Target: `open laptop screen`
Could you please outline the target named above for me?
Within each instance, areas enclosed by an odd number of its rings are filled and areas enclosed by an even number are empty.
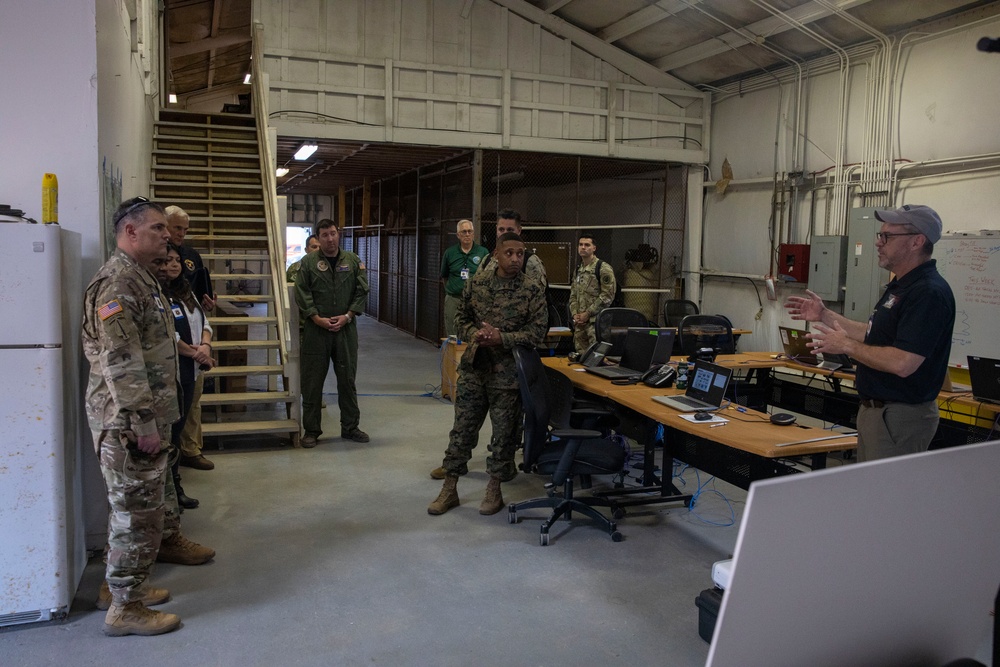
[[[1000,404],[1000,360],[983,357],[967,356],[972,392],[975,399],[981,401]]]

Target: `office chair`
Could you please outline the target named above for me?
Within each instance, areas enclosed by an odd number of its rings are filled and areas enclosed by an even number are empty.
[[[734,354],[736,350],[732,326],[728,318],[720,315],[704,315],[698,314],[685,316],[678,327],[678,335],[681,341],[681,353],[692,358],[700,348],[712,348],[716,354]]]
[[[594,507],[611,507],[610,500],[593,497],[574,498],[574,477],[598,474],[616,474],[622,472],[626,458],[625,450],[612,440],[600,437],[599,431],[570,428],[573,411],[571,407],[572,385],[566,376],[547,376],[536,349],[519,346],[514,348],[524,415],[524,453],[521,468],[526,473],[550,476],[550,481],[545,484],[547,496],[510,504],[508,508],[508,523],[518,523],[518,511],[536,508],[552,508],[552,513],[542,524],[540,530],[540,545],[549,545],[549,529],[559,519],[572,520],[572,512],[577,511],[591,518],[610,534],[613,541],[618,542],[623,539],[614,522]],[[563,495],[556,495],[561,486]]]
[[[683,318],[689,315],[699,314],[699,309],[696,303],[689,300],[679,299],[669,299],[664,302],[663,312],[665,327],[671,327],[678,328]]]
[[[664,318],[664,326],[678,328],[678,334],[674,340],[672,352],[672,356],[680,356],[683,354],[681,344],[681,339],[679,333],[679,326],[684,317],[695,314],[699,314],[699,309],[696,303],[689,300],[681,299],[669,299],[664,302],[663,312]]]
[[[648,319],[640,311],[628,308],[610,307],[603,310],[598,314],[595,324],[595,334],[597,342],[609,342],[613,345],[606,356],[619,357],[623,355],[627,328],[632,327],[646,327],[650,326]]]

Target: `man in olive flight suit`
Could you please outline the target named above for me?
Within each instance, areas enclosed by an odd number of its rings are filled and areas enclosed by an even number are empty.
[[[147,270],[156,259],[165,255],[169,237],[164,209],[141,196],[121,203],[113,218],[117,249],[87,286],[81,340],[91,368],[86,395],[86,409],[110,504],[106,581],[109,595],[104,631],[109,636],[162,634],[178,628],[180,617],[147,608],[169,600],[169,591],[145,586],[155,559],[196,564],[212,559],[215,551],[190,542],[180,534],[176,495],[168,470],[170,427],[179,418],[177,357],[173,317],[156,278]],[[165,522],[166,506],[170,507],[171,519]]]
[[[490,479],[479,509],[480,514],[493,515],[505,506],[500,487],[502,481],[511,479],[516,473],[514,461],[522,417],[517,371],[512,348],[518,345],[537,346],[547,333],[547,310],[543,283],[521,271],[526,247],[518,235],[506,232],[498,238],[494,261],[476,273],[463,293],[461,305],[456,316],[456,324],[460,337],[470,342],[460,362],[455,404],[455,417],[442,467],[445,473],[444,483],[438,498],[428,506],[428,514],[439,515],[460,504],[457,489],[458,477],[468,473],[468,462],[478,441],[478,434],[488,413],[491,419],[493,434],[487,466]]]
[[[336,376],[342,438],[364,443],[369,441],[369,435],[359,428],[360,416],[356,387],[358,341],[356,319],[364,310],[369,289],[365,266],[355,253],[339,249],[339,228],[333,220],[323,219],[316,224],[314,232],[320,242],[320,250],[303,256],[296,282],[296,299],[304,327],[301,349],[301,381],[304,436],[301,441],[302,448],[314,448],[322,431],[322,391],[331,358]]]

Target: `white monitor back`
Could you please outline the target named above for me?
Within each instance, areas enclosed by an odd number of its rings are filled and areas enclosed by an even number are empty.
[[[757,482],[751,488],[735,551],[731,585],[725,593],[707,662],[707,667],[811,667],[940,665],[964,656],[990,663],[994,619],[991,615],[1000,581],[1000,440]]]

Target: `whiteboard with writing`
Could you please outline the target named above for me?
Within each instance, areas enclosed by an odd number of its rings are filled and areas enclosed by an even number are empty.
[[[1000,358],[1000,231],[984,231],[974,234],[959,233],[943,236],[935,246],[934,257],[937,261],[938,270],[951,286],[956,302],[956,317],[949,363],[965,367],[967,363],[966,355]]]

